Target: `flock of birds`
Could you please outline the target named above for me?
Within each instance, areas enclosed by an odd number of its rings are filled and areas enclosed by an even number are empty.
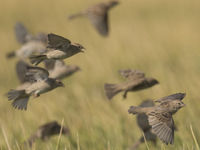
[[[25,26],[21,23],[16,23],[15,28],[16,39],[22,45],[19,49],[13,52],[7,53],[7,58],[17,57],[19,59],[16,65],[16,71],[20,84],[17,88],[10,90],[7,94],[8,100],[12,102],[12,107],[22,110],[26,110],[30,97],[38,98],[41,94],[46,93],[58,87],[63,87],[64,85],[61,80],[71,75],[80,70],[79,66],[73,65],[66,65],[63,60],[73,56],[81,52],[84,52],[85,48],[80,44],[73,42],[66,38],[52,33],[48,34],[42,33],[35,35],[30,34]],[[131,106],[128,111],[131,114],[137,115],[137,121],[139,126],[144,133],[144,135],[135,143],[131,149],[135,149],[146,140],[156,142],[157,137],[165,144],[174,144],[174,132],[175,128],[174,121],[172,116],[181,108],[185,106],[185,105],[182,101],[185,96],[185,93],[176,93],[171,95],[164,97],[154,101],[150,100],[146,100],[139,106]],[[118,71],[126,80],[125,82],[118,84],[110,84],[106,83],[104,86],[106,96],[110,100],[117,94],[124,91],[123,98],[126,98],[128,92],[133,92],[149,88],[159,83],[155,78],[146,77],[144,72],[137,70],[126,69]],[[94,26],[98,33],[104,37],[108,36],[109,31],[108,24],[108,11],[120,2],[113,0],[112,1],[99,3],[79,13],[70,16],[69,20],[82,16],[87,17]],[[62,128],[56,121],[52,121],[41,126],[38,129],[25,143],[31,146],[37,138],[44,140],[53,135],[61,133],[68,134],[70,130],[65,127]],[[38,67],[39,63],[44,63],[43,67]],[[158,103],[156,106],[154,102]]]

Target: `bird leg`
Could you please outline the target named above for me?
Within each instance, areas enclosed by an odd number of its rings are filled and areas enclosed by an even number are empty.
[[[128,91],[125,91],[123,95],[123,98],[126,99]]]

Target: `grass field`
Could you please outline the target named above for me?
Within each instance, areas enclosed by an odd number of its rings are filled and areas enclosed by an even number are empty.
[[[109,38],[103,38],[99,36],[86,19],[78,19],[71,22],[67,21],[67,16],[85,8],[101,0],[59,0],[55,1],[51,0],[1,0],[0,5],[0,44],[1,42],[0,55],[1,65],[0,72],[0,150],[19,150],[24,141],[36,130],[38,126],[49,121],[56,120],[61,123],[64,118],[64,125],[69,127],[71,134],[69,137],[61,136],[59,149],[76,150],[127,150],[142,134],[137,126],[135,116],[129,115],[127,111],[130,105],[137,105],[146,99],[155,99],[178,92],[186,92],[186,97],[183,101],[187,106],[179,111],[174,117],[175,123],[178,129],[175,135],[175,142],[173,146],[166,146],[159,141],[156,147],[148,142],[149,150],[169,150],[173,149],[178,150],[198,150],[198,144],[200,137],[199,124],[200,126],[200,110],[199,106],[200,102],[200,13],[200,1],[196,0],[169,0],[165,1],[157,0],[125,0],[110,12],[110,25],[111,29]],[[83,54],[79,54],[66,60],[66,63],[79,65],[82,71],[64,80],[66,87],[57,89],[30,101],[27,111],[14,110],[4,95],[9,89],[14,88],[19,84],[15,74],[15,63],[17,59],[7,61],[5,57],[6,53],[21,46],[16,42],[13,27],[16,21],[22,21],[32,33],[36,33],[40,31],[59,34],[81,44],[88,50]],[[124,80],[118,75],[117,70],[127,68],[143,70],[149,76],[156,77],[161,84],[149,89],[134,93],[129,93],[127,100],[122,100],[121,94],[115,97],[112,101],[108,101],[105,96],[103,86],[105,82],[112,83],[117,83]],[[32,150],[55,150],[57,145],[58,135],[45,142],[37,141]],[[197,141],[196,145],[191,132],[192,126]],[[140,146],[140,150],[147,149],[145,144]]]

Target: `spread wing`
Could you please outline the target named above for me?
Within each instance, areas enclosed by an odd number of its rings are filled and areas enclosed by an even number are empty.
[[[93,12],[89,12],[88,15],[88,17],[93,26],[94,26],[99,33],[103,36],[107,36],[109,31],[108,24],[108,16],[107,11],[102,10],[96,11],[94,10]]]
[[[16,73],[18,78],[21,84],[22,83],[27,82],[28,81],[26,77],[24,76],[26,76],[27,68],[29,65],[29,64],[21,60],[19,60],[16,64]]]
[[[22,23],[18,22],[17,22],[14,27],[15,33],[16,38],[19,43],[23,44],[27,42],[26,38],[28,34],[29,34],[27,29]]]
[[[68,48],[71,43],[71,41],[61,36],[51,33],[49,34],[48,35],[48,44],[47,48],[50,48],[58,50],[62,50]]]
[[[160,140],[164,142],[166,144],[173,144],[174,140],[174,122],[171,114],[169,113],[159,113],[152,112],[148,113],[148,119],[149,123],[152,128],[152,132],[158,136]]]
[[[145,75],[142,71],[136,70],[126,69],[124,70],[119,70],[120,75],[121,75],[125,78],[129,80],[136,80],[142,78],[146,77],[145,76]]]
[[[27,67],[27,69],[26,78],[30,81],[35,82],[43,80],[47,80],[49,75],[49,72],[46,70],[42,68],[38,67],[29,67],[31,66]]]
[[[66,66],[65,62],[61,60],[54,60],[48,59],[50,60],[46,60],[44,61],[45,67],[47,70],[52,70],[57,67]]]
[[[159,99],[154,102],[156,102],[161,103],[165,101],[179,100],[182,100],[185,96],[187,94],[183,93],[175,93],[177,94],[173,94]]]

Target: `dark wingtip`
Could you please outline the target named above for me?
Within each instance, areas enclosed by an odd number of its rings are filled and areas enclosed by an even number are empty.
[[[7,59],[8,58],[12,58],[15,57],[15,51],[11,52],[10,52],[6,54]]]

